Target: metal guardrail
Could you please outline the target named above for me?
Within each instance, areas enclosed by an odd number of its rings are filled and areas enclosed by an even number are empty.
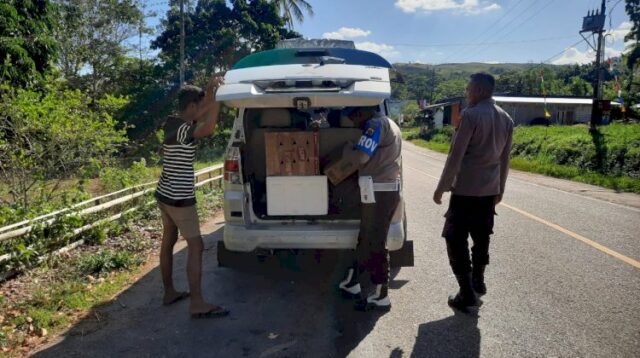
[[[77,215],[82,216],[98,213],[133,200],[155,190],[156,181],[137,185],[123,189],[78,203],[66,208],[31,219],[16,223],[0,228],[0,242],[12,240],[19,238],[27,234],[36,227],[38,227],[50,225],[63,216]],[[195,183],[196,188],[208,184],[212,186],[216,183],[222,184],[223,172],[223,165],[221,164],[202,169],[194,173]],[[148,202],[122,211],[106,218],[100,219],[73,230],[70,234],[73,238],[81,233],[108,222],[115,221],[127,213],[137,210],[138,208],[152,202]],[[56,251],[60,252],[68,251],[82,244],[84,240],[78,240]],[[0,255],[0,263],[4,262],[12,258],[11,254]],[[104,202],[101,201],[108,199],[108,201]],[[91,204],[95,204],[92,206],[87,206]]]

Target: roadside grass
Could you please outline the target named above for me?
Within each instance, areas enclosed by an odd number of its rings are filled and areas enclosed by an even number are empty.
[[[535,173],[604,187],[623,192],[640,193],[640,124],[615,124],[600,127],[599,134],[591,135],[585,125],[538,127],[517,127],[514,132],[511,165],[512,169]],[[403,138],[419,146],[443,153],[448,153],[452,132],[450,128],[422,131],[418,128],[408,128],[403,130]]]
[[[97,307],[111,303],[118,294],[135,282],[150,257],[157,255],[161,238],[161,228],[158,211],[156,205],[150,205],[135,214],[104,228],[104,240],[95,240],[68,253],[48,258],[39,266],[16,278],[0,284],[0,357],[20,357],[28,355],[33,349],[81,319]],[[205,186],[196,191],[198,203],[197,208],[203,223],[222,207],[222,191],[217,185]]]
[[[24,356],[50,336],[69,326],[94,308],[110,302],[114,296],[133,282],[146,258],[142,253],[114,252],[109,249],[102,249],[94,253],[81,253],[69,260],[59,260],[39,268],[29,275],[35,281],[21,288],[29,291],[23,300],[4,300],[0,305],[3,313],[0,317],[0,357],[13,357]],[[50,274],[55,272],[55,277]]]

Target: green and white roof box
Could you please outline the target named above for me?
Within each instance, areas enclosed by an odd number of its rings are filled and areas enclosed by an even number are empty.
[[[216,98],[229,106],[249,108],[298,107],[306,105],[312,107],[366,106],[377,105],[390,96],[391,89],[389,70],[393,67],[385,59],[374,53],[348,48],[279,48],[249,55],[238,62],[225,76],[225,84],[219,88]]]

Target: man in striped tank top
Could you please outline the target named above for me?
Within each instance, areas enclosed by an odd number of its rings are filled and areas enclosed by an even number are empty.
[[[190,296],[190,312],[193,318],[216,317],[224,316],[229,313],[225,308],[205,302],[201,290],[201,278],[203,243],[199,227],[199,220],[196,208],[193,165],[195,157],[196,145],[195,140],[212,134],[218,121],[220,105],[215,99],[215,92],[222,82],[221,78],[215,77],[209,81],[205,91],[195,86],[183,86],[178,93],[179,116],[169,117],[164,127],[163,158],[163,170],[155,194],[159,205],[163,226],[163,236],[160,255],[160,263],[164,289],[163,304],[168,305]],[[177,291],[174,287],[172,275],[173,267],[173,249],[178,239],[178,230],[188,243],[187,275],[190,293]]]

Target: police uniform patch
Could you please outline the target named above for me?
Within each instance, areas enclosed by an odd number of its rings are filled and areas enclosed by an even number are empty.
[[[355,148],[365,153],[369,156],[373,156],[377,149],[380,143],[381,135],[381,126],[377,123],[372,120],[370,120],[366,125],[364,129],[363,134]]]

